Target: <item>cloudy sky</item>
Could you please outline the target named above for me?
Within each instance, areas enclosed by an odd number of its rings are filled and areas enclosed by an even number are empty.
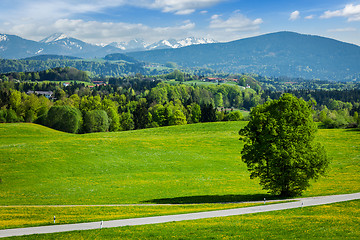
[[[163,39],[179,39],[190,36],[212,38],[218,41],[229,41],[261,34],[285,30],[334,38],[343,41],[360,45],[360,0],[203,0],[0,0],[0,33],[13,34],[32,40],[40,40],[54,33],[62,33],[92,43],[105,43],[127,41],[137,38],[141,38],[150,43]]]

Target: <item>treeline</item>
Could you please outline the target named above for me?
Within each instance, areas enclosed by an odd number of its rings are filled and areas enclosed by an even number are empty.
[[[290,93],[299,98],[301,98],[307,101],[312,102],[313,108],[315,110],[314,117],[315,120],[321,122],[324,127],[329,128],[355,128],[360,126],[360,119],[358,115],[360,111],[360,89],[353,89],[349,90],[331,90],[333,91],[325,90],[289,90],[285,92]],[[264,91],[261,98],[278,99],[284,92],[278,92]]]
[[[319,80],[314,80],[301,78],[281,77],[268,77],[262,76],[255,74],[250,74],[249,77],[251,77],[257,81],[261,83],[261,86],[263,90],[272,92],[279,91],[279,92],[295,90],[328,90],[333,91],[337,90],[340,91],[350,89],[360,89],[360,82],[346,82]]]
[[[72,67],[56,67],[58,68],[43,70],[45,71],[33,72],[14,72],[3,74],[0,77],[2,79],[6,80],[10,79],[10,80],[14,79],[22,81],[66,81],[73,80],[89,82],[90,80],[87,73],[85,72]]]
[[[284,91],[290,93],[298,98],[302,98],[307,101],[313,99],[315,99],[318,105],[325,105],[336,110],[337,106],[333,105],[335,104],[333,100],[344,102],[348,102],[352,104],[360,103],[360,88],[356,89],[333,90],[330,91],[328,90],[312,90],[308,89],[292,90]],[[283,92],[277,91],[278,92],[268,91],[264,91],[261,97],[269,97],[273,99],[277,99],[281,96]]]
[[[93,75],[102,76],[118,76],[122,75],[131,74],[135,75],[137,73],[146,74],[147,72],[144,67],[143,63],[135,62],[137,63],[120,62],[100,61],[73,60],[53,59],[45,61],[39,60],[14,60],[0,59],[0,73],[21,72],[37,72],[60,67],[70,67],[78,69],[78,70],[91,72]]]
[[[100,130],[113,131],[126,130],[191,123],[228,120],[238,120],[242,117],[238,109],[248,110],[266,101],[280,98],[284,91],[261,90],[259,83],[252,76],[240,75],[218,75],[219,78],[236,79],[237,84],[195,84],[200,81],[189,84],[188,81],[204,79],[200,76],[186,74],[177,70],[171,73],[155,76],[144,76],[138,73],[132,76],[91,79],[108,84],[99,84],[91,88],[75,81],[67,86],[53,82],[36,82],[15,80],[16,75],[9,75],[0,81],[0,96],[1,122],[12,122],[16,121],[37,122],[55,128],[58,124],[52,125],[51,114],[61,111],[69,111],[73,114],[80,113],[76,115],[79,122],[76,132],[82,133],[96,131],[91,126],[90,116],[100,122],[108,123]],[[347,90],[289,90],[285,91],[305,100],[312,103],[314,111],[314,119],[323,123],[324,127],[332,128],[345,127],[359,127],[360,97],[360,89]],[[27,91],[52,91],[51,101],[42,96],[26,95]],[[63,72],[75,72],[70,68],[60,68],[51,70],[43,71],[43,73],[55,72],[61,77]],[[62,107],[60,109],[50,111],[50,107]],[[95,116],[89,115],[91,111],[105,111],[103,112],[94,112]],[[168,84],[163,81],[175,79]],[[68,110],[70,106],[78,111]],[[98,120],[105,117],[106,112],[107,120]],[[250,88],[244,89],[248,84]],[[12,81],[10,76],[15,77]],[[70,116],[70,113],[63,116]]]
[[[103,131],[117,131],[186,124],[202,122],[225,121],[237,121],[243,119],[242,112],[225,108],[245,105],[254,106],[258,104],[254,101],[258,95],[253,91],[243,91],[239,87],[222,85],[208,87],[188,86],[183,84],[175,85],[160,83],[150,89],[144,89],[140,91],[115,85],[100,86],[94,89],[85,88],[88,92],[83,91],[79,94],[82,89],[62,88],[60,84],[55,91],[56,99],[51,101],[43,96],[30,95],[8,87],[3,81],[1,85],[0,104],[0,122],[14,122],[21,121],[38,123],[59,130],[74,133],[83,133]]]

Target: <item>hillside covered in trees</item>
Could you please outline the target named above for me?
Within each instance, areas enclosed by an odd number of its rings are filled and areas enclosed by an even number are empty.
[[[65,81],[72,80],[89,82],[91,80],[90,79],[87,73],[85,72],[72,67],[56,67],[58,68],[43,70],[45,71],[35,72],[13,72],[1,75],[3,79],[13,79],[23,81]]]
[[[61,67],[70,67],[75,68],[82,71],[87,71],[93,75],[104,76],[119,76],[129,74],[134,74],[139,73],[144,74],[148,72],[144,67],[144,63],[136,62],[131,63],[122,61],[123,62],[118,62],[87,60],[74,60],[66,59],[50,58],[46,60],[12,60],[0,59],[0,73],[21,72],[36,72]]]

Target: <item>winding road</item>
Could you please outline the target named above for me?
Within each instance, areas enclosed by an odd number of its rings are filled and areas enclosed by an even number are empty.
[[[296,199],[296,201],[292,202],[281,203],[275,204],[241,208],[213,211],[182,214],[162,216],[127,219],[115,220],[99,222],[95,222],[72,224],[57,225],[36,227],[21,228],[0,230],[0,238],[7,237],[28,235],[37,234],[42,234],[73,231],[80,230],[87,230],[103,228],[108,228],[128,226],[155,224],[179,221],[193,220],[218,217],[224,217],[247,214],[283,210],[304,207],[321,205],[347,201],[360,199],[360,193],[354,193],[352,194],[336,195]]]

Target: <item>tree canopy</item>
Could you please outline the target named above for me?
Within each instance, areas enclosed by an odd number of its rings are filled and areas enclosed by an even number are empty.
[[[68,106],[54,106],[52,107],[51,107],[47,115],[46,121],[46,125],[51,128],[62,131],[72,133],[76,133],[79,131],[81,124],[82,118],[81,113],[78,109]]]
[[[291,196],[300,195],[309,185],[309,179],[317,179],[325,170],[329,163],[325,150],[319,143],[314,142],[315,134],[318,128],[313,121],[311,108],[308,103],[289,94],[285,94],[277,100],[269,101],[252,109],[250,116],[250,120],[247,126],[239,132],[243,137],[245,144],[242,152],[242,159],[246,164],[251,173],[250,178],[258,178],[264,190],[268,190],[273,194],[285,196]]]
[[[85,132],[91,133],[92,132],[104,132],[108,130],[109,126],[109,121],[108,116],[104,110],[92,110],[88,112],[87,112],[84,117],[84,126]]]

